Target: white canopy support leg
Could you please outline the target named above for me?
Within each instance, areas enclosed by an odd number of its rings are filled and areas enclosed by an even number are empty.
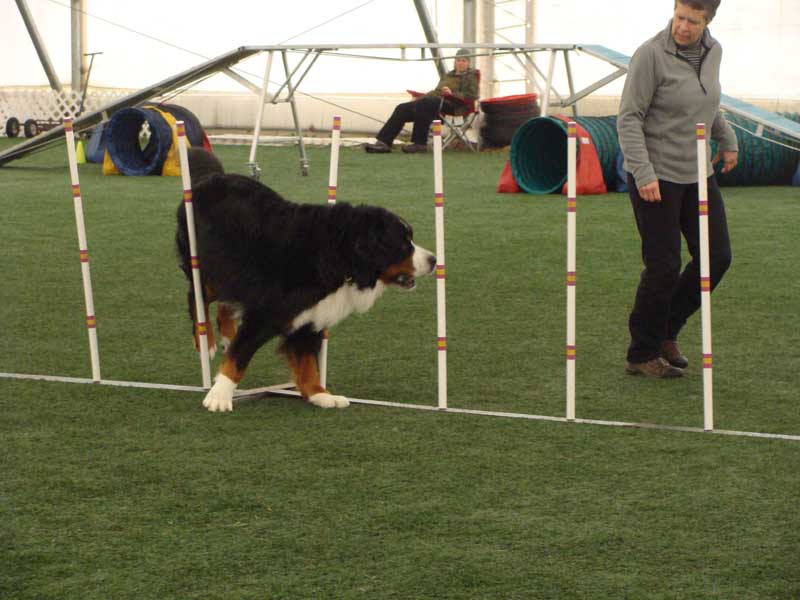
[[[256,160],[257,148],[261,130],[264,108],[267,98],[269,79],[274,52],[269,50],[268,54],[263,82],[257,108],[257,114],[249,158],[247,165],[250,169],[252,177],[260,179],[261,170]]]

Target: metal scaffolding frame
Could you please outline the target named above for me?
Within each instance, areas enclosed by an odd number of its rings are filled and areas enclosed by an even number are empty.
[[[513,55],[535,82],[543,101],[542,113],[546,115],[550,106],[569,107],[595,89],[576,92],[573,87],[569,64],[570,53],[581,51],[578,44],[552,44],[422,43],[416,44],[388,43],[373,44],[243,46],[140,90],[87,115],[77,116],[74,122],[74,132],[79,133],[107,120],[120,109],[140,105],[155,98],[193,84],[218,72],[224,72],[258,96],[257,116],[249,165],[252,174],[257,177],[260,170],[256,158],[257,141],[260,134],[265,104],[290,103],[299,152],[301,173],[307,174],[308,164],[295,98],[299,86],[321,56],[407,62],[441,62],[441,52],[449,50],[453,55],[460,48],[471,50],[473,57]],[[59,141],[64,134],[64,127],[60,126],[43,133],[0,154],[0,166],[34,152],[42,150]],[[261,53],[268,53],[267,67],[260,86],[233,71],[232,67],[243,60]],[[566,97],[553,86],[554,67],[558,53],[563,53],[569,81],[569,93]],[[276,53],[280,55],[284,70],[283,81],[272,95],[268,93],[272,62]],[[543,52],[550,54],[548,73],[544,74],[533,59],[534,54]],[[292,69],[288,58],[289,54],[301,56]],[[606,78],[603,85],[625,73],[619,68],[613,77]],[[387,51],[397,51],[397,56],[387,56]],[[551,94],[556,96],[551,102]]]
[[[547,116],[552,107],[569,108],[577,116],[577,102],[627,73],[629,57],[601,46],[580,44],[524,44],[479,42],[475,43],[417,43],[243,46],[140,90],[91,113],[77,117],[73,125],[75,133],[80,133],[108,119],[121,109],[138,105],[195,83],[219,72],[225,73],[255,94],[258,102],[249,165],[252,174],[257,177],[260,171],[256,155],[265,104],[290,103],[300,157],[301,173],[308,174],[308,162],[295,97],[301,84],[321,56],[391,61],[439,62],[442,50],[452,54],[463,48],[471,51],[473,57],[512,55],[530,78],[539,92],[542,116]],[[777,134],[800,145],[800,125],[778,115],[724,95],[721,107],[757,122],[763,129]],[[612,65],[616,70],[579,90],[575,89],[572,73],[572,56],[581,53]],[[62,125],[0,153],[0,166],[58,142],[65,133]],[[245,59],[263,53],[268,53],[267,67],[260,86],[233,71],[232,67]],[[276,53],[280,55],[284,70],[283,81],[272,95],[268,93],[272,62]],[[563,68],[568,90],[559,90],[553,84],[559,61]],[[533,58],[542,52],[547,56],[547,70],[543,71]],[[294,68],[290,67],[289,54],[301,56]]]

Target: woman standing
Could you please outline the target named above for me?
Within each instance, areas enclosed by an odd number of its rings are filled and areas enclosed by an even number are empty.
[[[715,15],[721,0],[675,0],[673,17],[666,28],[638,48],[631,60],[619,110],[618,135],[625,162],[630,197],[640,237],[644,267],[629,320],[631,340],[627,353],[626,372],[660,378],[680,377],[689,363],[675,342],[687,319],[700,307],[699,238],[695,125],[702,122],[710,125],[711,138],[718,142],[719,151],[711,164],[723,160],[723,173],[736,167],[738,151],[735,133],[719,111],[721,91],[719,76],[722,49],[707,28]],[[715,288],[732,261],[723,200],[710,164],[708,190],[711,289]],[[681,273],[681,234],[685,238],[691,259]]]

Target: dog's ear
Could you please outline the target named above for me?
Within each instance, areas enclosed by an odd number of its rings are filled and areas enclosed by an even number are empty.
[[[385,255],[385,246],[382,239],[385,232],[384,228],[379,220],[366,218],[354,239],[352,272],[353,280],[359,288],[374,287],[377,281],[387,264],[387,259]]]

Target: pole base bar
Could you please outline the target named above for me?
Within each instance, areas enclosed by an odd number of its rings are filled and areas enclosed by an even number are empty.
[[[571,420],[561,417],[528,414],[521,413],[452,408],[440,408],[436,406],[352,398],[348,397],[350,403],[397,408],[401,408],[446,413],[556,422],[618,427],[623,428],[712,434],[719,435],[800,441],[800,435],[740,431],[715,429],[710,431],[697,427],[662,425],[650,423],[639,423],[578,418]],[[8,373],[0,372],[0,378],[82,384],[106,385],[110,386],[197,392],[207,392],[203,387],[196,386],[165,384],[142,382],[107,380],[94,381],[87,378]],[[300,393],[294,389],[294,383],[284,383],[259,388],[236,390],[234,394],[237,399],[269,395],[300,397]]]

